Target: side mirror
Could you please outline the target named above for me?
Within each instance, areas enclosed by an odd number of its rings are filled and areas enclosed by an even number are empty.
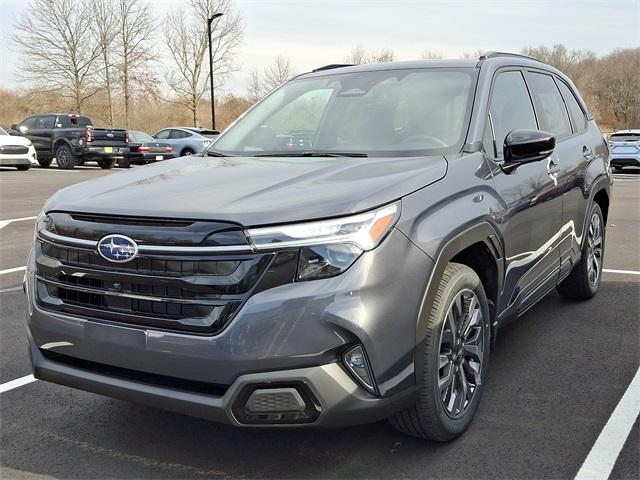
[[[18,125],[16,124],[12,124],[10,128],[10,129],[14,131],[18,131]]]
[[[553,151],[555,147],[555,138],[552,133],[536,130],[523,130],[513,130],[505,137],[504,148],[505,170],[512,170],[519,165],[539,161],[548,157]]]

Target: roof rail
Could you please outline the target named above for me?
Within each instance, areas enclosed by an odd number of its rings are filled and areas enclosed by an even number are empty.
[[[503,57],[511,57],[522,58],[536,61],[540,63],[540,60],[530,56],[519,54],[504,52],[491,51],[481,54],[478,60],[482,61],[490,58]]]
[[[333,69],[338,68],[354,66],[353,64],[330,64],[312,70],[312,72],[316,72]]]

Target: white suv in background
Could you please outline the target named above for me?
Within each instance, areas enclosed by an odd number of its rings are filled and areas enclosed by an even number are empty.
[[[15,167],[19,170],[27,170],[33,165],[37,163],[36,156],[36,152],[33,145],[30,140],[24,137],[9,135],[4,129],[0,128],[0,167],[6,167],[8,166]]]
[[[609,138],[610,156],[610,164],[617,172],[626,166],[631,166],[640,167],[640,129],[635,129],[631,130],[619,130],[613,133]]]

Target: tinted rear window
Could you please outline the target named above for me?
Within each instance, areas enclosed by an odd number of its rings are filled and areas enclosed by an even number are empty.
[[[63,128],[86,127],[94,124],[92,122],[87,116],[74,116],[62,115],[58,117],[58,122]]]
[[[616,142],[631,142],[640,141],[640,133],[627,133],[623,134],[612,134],[610,138],[611,141]]]

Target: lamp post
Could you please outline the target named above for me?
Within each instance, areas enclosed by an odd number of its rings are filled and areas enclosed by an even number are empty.
[[[212,38],[211,39],[212,31],[212,22],[223,15],[223,13],[216,13],[208,18],[208,32],[209,52],[210,74],[210,84],[211,106],[211,119],[212,129],[216,130],[215,129],[215,115],[214,92],[213,67],[213,61]]]

